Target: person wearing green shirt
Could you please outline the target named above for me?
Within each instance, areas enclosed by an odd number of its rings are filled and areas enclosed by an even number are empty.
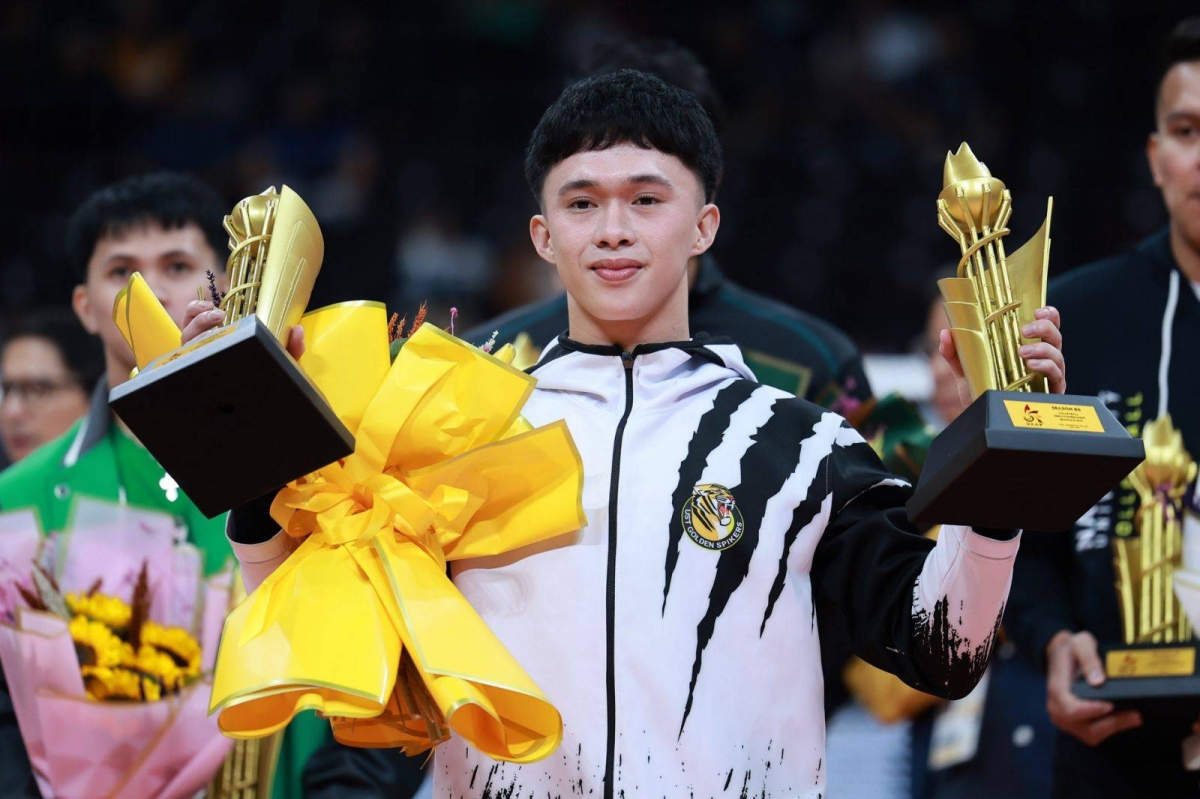
[[[108,409],[108,390],[128,380],[136,362],[111,318],[114,299],[134,272],[139,272],[177,323],[182,323],[185,305],[196,298],[198,287],[208,294],[211,274],[212,291],[228,289],[222,257],[228,244],[220,223],[226,206],[211,188],[189,176],[171,173],[158,173],[130,178],[95,192],[73,215],[67,229],[67,255],[77,281],[72,297],[73,308],[84,328],[103,343],[105,374],[93,390],[87,415],[67,431],[0,474],[0,510],[34,509],[46,533],[65,529],[77,498],[85,497],[170,513],[187,531],[188,540],[202,552],[206,575],[220,570],[233,560],[225,534],[225,516],[207,520],[152,456]],[[0,680],[0,796],[38,795],[4,680]],[[300,796],[300,773],[309,755],[329,737],[328,724],[309,713],[289,726],[277,767],[274,797]]]

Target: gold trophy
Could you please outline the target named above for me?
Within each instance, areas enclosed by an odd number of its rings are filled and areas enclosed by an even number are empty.
[[[1197,704],[1183,700],[1200,698],[1200,682],[1196,674],[1196,644],[1192,624],[1177,596],[1175,581],[1182,566],[1184,497],[1197,476],[1197,464],[1187,452],[1180,432],[1174,428],[1169,414],[1145,425],[1143,433],[1147,457],[1129,476],[1122,492],[1138,505],[1134,525],[1137,535],[1114,536],[1113,562],[1124,644],[1104,651],[1107,682],[1096,689],[1081,681],[1073,688],[1077,695],[1144,709],[1177,710],[1195,720]]]
[[[159,357],[110,393],[110,406],[162,465],[193,503],[210,518],[262,495],[353,452],[353,437],[286,349],[287,336],[303,315],[323,259],[324,246],[317,220],[299,195],[286,186],[241,200],[224,221],[231,252],[226,266],[231,289],[220,301],[226,321],[212,333]]]
[[[1029,371],[1017,350],[1032,341],[1020,332],[1046,302],[1051,199],[1045,221],[1032,240],[1008,256],[1004,243],[1013,206],[1011,193],[963,143],[956,154],[946,154],[943,189],[937,201],[938,223],[959,245],[957,276],[939,281],[951,332],[974,403],[934,440],[907,512],[917,523],[958,523],[990,528],[1065,530],[1142,460],[1142,447],[1097,398],[1047,394],[1046,378]],[[1034,474],[1072,474],[1047,491],[1044,482],[1030,477]]]

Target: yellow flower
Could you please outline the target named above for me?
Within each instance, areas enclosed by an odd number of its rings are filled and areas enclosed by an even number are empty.
[[[130,669],[117,667],[113,668],[84,666],[82,670],[86,691],[89,698],[98,701],[157,701],[162,695],[161,687],[157,681]]]
[[[184,678],[192,678],[199,675],[201,668],[201,648],[196,639],[183,629],[175,627],[165,627],[152,622],[148,622],[143,626],[141,638],[143,645],[149,645],[168,655]]]
[[[129,647],[110,629],[105,625],[82,616],[74,616],[69,623],[69,630],[74,641],[81,665],[87,667],[114,667],[121,663],[124,653]]]
[[[176,692],[181,686],[185,679],[185,674],[170,655],[144,643],[134,655],[131,651],[121,665],[144,675],[152,678],[162,685],[163,689],[168,692]]]
[[[104,624],[115,630],[123,629],[129,624],[131,617],[131,608],[119,598],[101,594],[78,594],[72,592],[65,595],[66,602],[72,614],[85,616],[93,620]]]

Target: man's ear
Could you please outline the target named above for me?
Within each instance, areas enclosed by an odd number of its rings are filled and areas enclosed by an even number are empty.
[[[701,208],[697,224],[697,236],[688,257],[694,257],[702,254],[710,248],[715,238],[720,222],[720,213],[718,207],[710,202]]]
[[[1146,147],[1146,153],[1151,174],[1155,185],[1161,188],[1162,186],[1156,160],[1159,144],[1157,132],[1151,132],[1148,137]]]
[[[87,332],[93,335],[97,335],[99,331],[99,326],[93,318],[93,307],[85,285],[81,284],[75,286],[72,295],[72,307],[80,322]]]
[[[530,221],[530,235],[537,254],[544,260],[553,265],[556,264],[553,246],[547,221],[544,215],[539,214],[532,217]]]

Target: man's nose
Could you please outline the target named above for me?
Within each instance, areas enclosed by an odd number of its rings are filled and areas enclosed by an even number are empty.
[[[633,244],[636,240],[636,234],[631,223],[630,215],[622,204],[609,204],[601,207],[593,243],[598,247],[610,249],[614,249]]]

